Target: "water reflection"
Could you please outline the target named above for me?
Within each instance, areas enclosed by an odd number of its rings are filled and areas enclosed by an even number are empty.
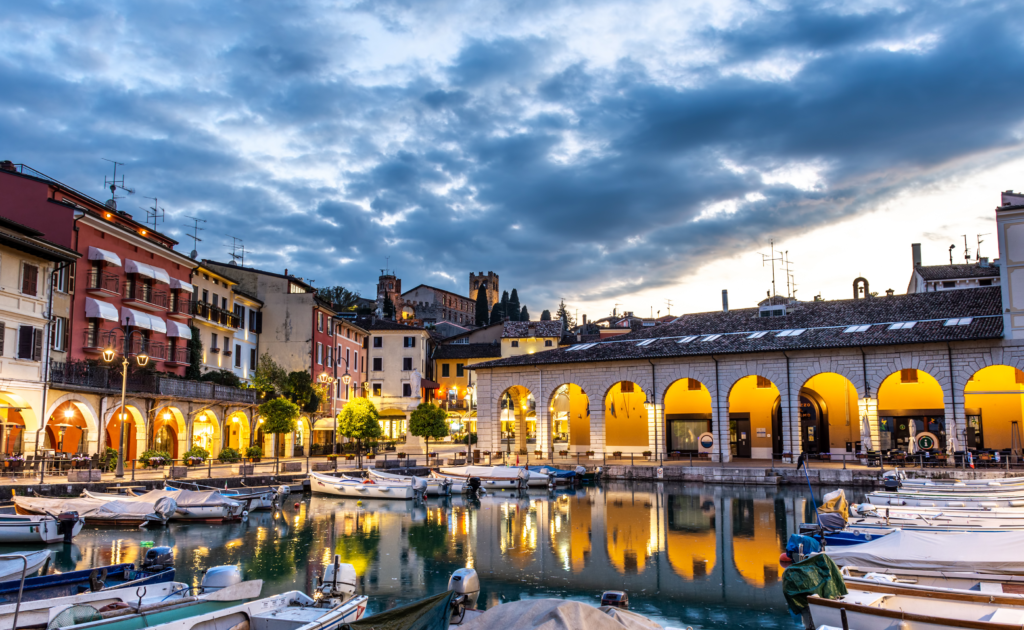
[[[564,491],[532,490],[525,495],[495,494],[472,500],[462,497],[430,500],[425,504],[312,496],[297,497],[298,509],[289,504],[280,514],[256,513],[246,523],[174,525],[160,531],[103,530],[87,527],[72,546],[55,545],[57,569],[65,570],[138,560],[144,541],[175,547],[178,579],[196,584],[205,568],[219,564],[240,564],[248,577],[265,580],[264,594],[311,589],[314,578],[336,553],[357,569],[360,592],[370,596],[372,611],[403,603],[445,589],[450,572],[464,565],[476,568],[481,575],[483,606],[527,597],[558,596],[594,602],[602,590],[623,588],[629,592],[634,608],[667,624],[726,627],[795,627],[781,597],[779,557],[788,536],[807,517],[807,493],[799,490],[608,482],[603,487]]]

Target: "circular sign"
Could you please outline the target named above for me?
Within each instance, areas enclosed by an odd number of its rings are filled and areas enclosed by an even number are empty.
[[[931,451],[937,449],[939,446],[939,441],[935,435],[929,432],[923,432],[915,437],[918,448],[924,451]]]
[[[709,450],[713,448],[715,441],[714,434],[707,432],[700,435],[698,439],[698,442],[701,448]]]

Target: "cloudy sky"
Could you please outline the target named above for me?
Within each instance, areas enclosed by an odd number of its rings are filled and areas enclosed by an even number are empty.
[[[978,234],[992,233],[999,190],[1024,187],[1024,11],[1014,2],[584,1],[471,2],[415,0],[355,2],[32,2],[13,4],[0,18],[0,158],[26,164],[104,200],[105,158],[118,159],[137,194],[119,206],[142,217],[143,196],[158,197],[169,214],[162,228],[189,249],[184,214],[204,218],[200,256],[226,260],[232,235],[244,239],[247,264],[304,276],[319,286],[342,284],[369,296],[387,256],[408,289],[421,282],[466,292],[469,271],[496,270],[505,289],[515,286],[535,317],[561,298],[592,318],[620,309],[685,312],[718,308],[722,288],[729,288],[732,306],[750,306],[770,288],[771,271],[761,263],[771,238],[790,257],[799,297],[848,298],[853,277],[865,275],[874,290],[906,290],[911,242],[923,242],[926,262],[946,261],[949,243],[962,261],[964,233],[973,256]],[[994,234],[982,238],[982,255],[996,255]]]

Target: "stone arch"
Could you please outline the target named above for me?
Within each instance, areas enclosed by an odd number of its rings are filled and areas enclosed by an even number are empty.
[[[970,449],[975,450],[975,455],[989,457],[992,451],[1016,450],[1019,458],[1021,441],[1024,437],[1024,371],[1013,365],[998,364],[985,366],[977,370],[966,379],[962,388],[963,400],[964,424],[956,430],[957,450]]]
[[[761,459],[771,459],[779,448],[784,448],[785,427],[782,421],[782,397],[778,383],[757,372],[744,375],[732,382],[727,395],[727,417],[720,422],[721,429],[717,438],[723,453],[729,453],[731,457]],[[726,426],[730,432],[725,432]]]
[[[302,415],[296,421],[296,430],[287,435],[285,457],[300,457],[305,456],[308,451],[313,423],[308,415]]]
[[[212,409],[208,408],[194,413],[188,428],[188,441],[189,447],[200,446],[209,452],[212,459],[220,453],[222,440],[221,436],[223,427],[220,420]]]
[[[60,441],[74,450],[68,451],[66,447],[64,452],[81,452],[88,453],[96,451],[99,437],[97,415],[93,406],[86,397],[76,394],[68,394],[58,398],[48,409],[46,425],[37,429],[35,440],[37,445],[36,453],[44,449],[56,450]],[[57,424],[68,423],[78,426],[76,430],[68,429],[61,441]],[[74,439],[74,447],[70,444]]]
[[[151,424],[150,436],[148,440],[151,449],[155,450],[166,451],[170,454],[172,459],[179,459],[187,449],[188,431],[186,419],[182,411],[173,405],[165,405],[155,410]]]
[[[697,378],[683,377],[672,382],[666,387],[662,396],[662,406],[664,417],[665,448],[667,452],[694,453],[701,452],[697,440],[704,433],[713,431],[714,401],[711,390]]]
[[[535,435],[538,424],[537,413],[539,409],[536,398],[532,390],[522,385],[512,385],[502,390],[498,398],[498,416],[501,427],[501,434],[504,450],[510,450],[514,443],[517,452],[523,452],[528,451],[530,426]]]
[[[640,453],[651,449],[653,428],[652,415],[646,405],[650,397],[650,392],[644,390],[641,384],[626,380],[613,384],[607,389],[603,400],[605,443],[607,448],[616,451]]]
[[[945,450],[952,444],[947,438],[946,426],[952,423],[953,418],[946,418],[946,407],[947,389],[937,377],[922,367],[905,367],[891,373],[881,381],[877,390],[878,402],[877,412],[878,450],[896,449],[910,451],[912,441],[921,442],[916,438],[926,432],[935,436],[934,450]]]
[[[229,447],[235,449],[244,454],[245,449],[249,447],[252,433],[251,428],[251,421],[249,417],[243,409],[237,409],[227,414],[224,421],[223,442],[225,448]]]
[[[925,372],[939,383],[944,393],[949,393],[949,368],[948,357],[946,353],[924,353],[908,351],[882,357],[874,358],[869,354],[867,358],[870,388],[876,399],[884,381],[893,375],[898,373],[905,369],[913,369]]]
[[[810,455],[828,453],[831,459],[852,458],[856,451],[856,446],[861,440],[860,402],[857,386],[844,375],[832,372],[819,372],[804,380],[797,394],[796,405],[798,417],[793,420],[798,422],[801,446],[801,451]],[[845,450],[848,443],[851,450]]]
[[[820,374],[832,373],[843,377],[855,387],[858,399],[865,397],[864,386],[864,375],[862,358],[858,353],[855,357],[851,356],[849,360],[843,360],[839,357],[828,356],[822,357],[815,357],[811,360],[795,359],[792,362],[791,376],[793,383],[805,383]]]
[[[119,403],[109,409],[106,415],[107,419],[104,425],[103,443],[109,448],[118,449],[120,444],[121,423],[125,421],[123,458],[126,463],[137,458],[146,448],[146,422],[145,415],[136,404],[140,401],[132,399],[127,399],[123,410]]]
[[[586,389],[575,383],[567,382],[555,387],[548,399],[548,409],[551,420],[551,442],[553,451],[585,452],[590,450],[590,431],[591,401]]]

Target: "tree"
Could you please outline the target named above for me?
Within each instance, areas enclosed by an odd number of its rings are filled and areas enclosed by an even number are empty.
[[[527,308],[524,304],[520,311],[520,321],[530,321],[530,316],[528,312]]]
[[[443,438],[449,434],[449,428],[447,422],[447,412],[432,403],[421,403],[410,416],[409,431],[412,435],[424,438],[426,441],[427,453],[429,453],[429,442],[430,438],[439,439]]]
[[[501,310],[502,318],[506,320],[510,318],[509,305],[509,295],[508,291],[504,291],[500,302],[502,307]]]
[[[203,344],[201,338],[199,329],[194,325],[190,325],[191,338],[188,343],[189,363],[185,373],[186,378],[192,380],[199,380],[202,375],[203,355]]]
[[[563,321],[564,327],[567,330],[575,326],[575,319],[569,314],[565,301],[561,299],[558,309],[555,314],[556,318]]]
[[[314,385],[310,374],[305,371],[295,371],[288,374],[282,392],[287,398],[300,407],[303,412],[312,413],[318,410],[322,402],[320,393]]]
[[[282,435],[296,431],[296,420],[300,414],[299,406],[284,398],[274,398],[261,404],[258,408],[260,417],[263,421],[262,428],[264,434]],[[275,437],[275,448],[280,439]]]
[[[475,314],[476,326],[486,326],[489,322],[489,314],[487,294],[485,289],[482,286],[478,288],[476,298]]]
[[[287,374],[283,368],[278,364],[274,360],[267,352],[260,356],[252,381],[253,387],[266,395],[277,395],[283,392],[287,379]]]
[[[395,306],[391,299],[389,295],[385,295],[385,298],[382,309],[382,313],[384,318],[395,319]]]
[[[359,463],[361,468],[361,450],[362,440],[368,438],[378,438],[382,436],[382,429],[380,425],[378,412],[372,402],[365,398],[352,398],[344,407],[336,418],[337,425],[336,432],[345,437],[356,440],[360,459]]]
[[[549,310],[545,309],[546,310],[543,310],[540,316],[540,321],[551,321],[552,319],[551,314]]]
[[[519,295],[518,297],[517,288],[513,288],[507,304],[507,312],[508,318],[512,321],[519,321],[521,320]]]
[[[331,303],[334,309],[340,311],[355,311],[360,297],[358,291],[354,292],[348,290],[342,286],[338,285],[317,290],[317,295],[321,298]]]
[[[242,384],[241,380],[237,375],[230,371],[221,369],[208,372],[202,376],[200,380],[207,382],[212,382],[219,385],[238,388]]]
[[[496,302],[492,308],[490,318],[490,324],[500,323],[504,317],[504,312],[502,309],[502,302]]]

